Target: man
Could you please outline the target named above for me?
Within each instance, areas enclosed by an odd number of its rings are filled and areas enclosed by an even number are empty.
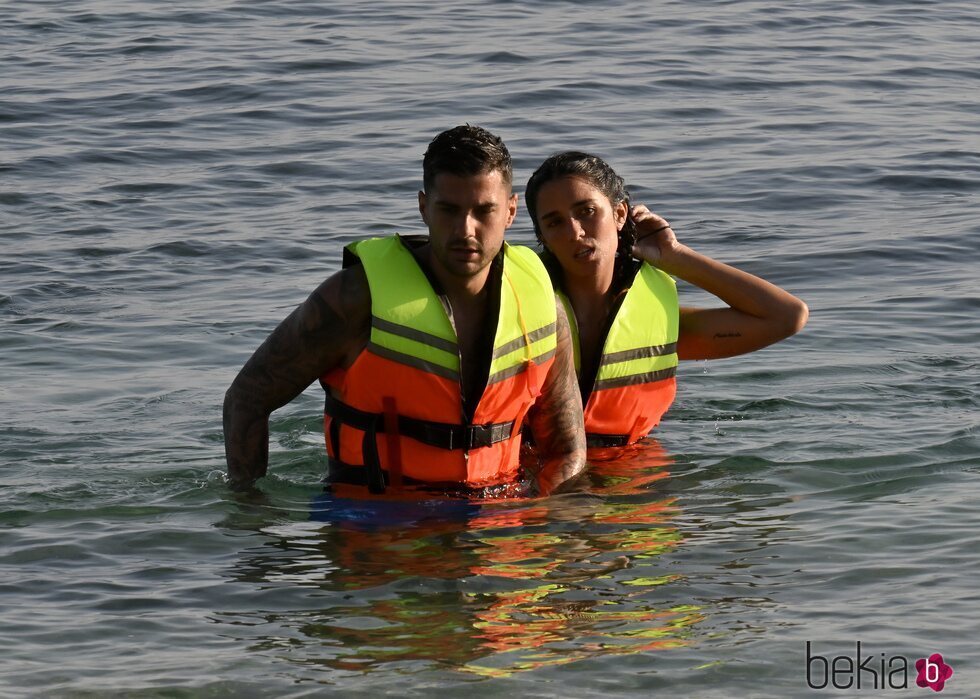
[[[268,471],[268,416],[319,378],[326,392],[325,432],[330,463],[329,479],[338,493],[358,488],[378,495],[392,488],[481,496],[502,493],[520,479],[519,457],[522,425],[530,426],[540,461],[534,474],[539,493],[548,494],[584,470],[585,446],[580,396],[576,384],[566,314],[554,294],[542,265],[529,249],[505,245],[503,237],[516,215],[517,197],[512,191],[512,160],[502,140],[482,128],[466,125],[443,132],[431,142],[423,160],[423,191],[418,193],[419,210],[429,230],[428,238],[394,237],[361,241],[345,250],[345,269],[324,281],[266,340],[244,366],[225,396],[224,429],[229,478],[233,487],[246,488]]]

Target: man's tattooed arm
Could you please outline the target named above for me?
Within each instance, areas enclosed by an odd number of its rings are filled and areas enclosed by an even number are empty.
[[[576,477],[584,473],[586,463],[586,444],[581,397],[575,373],[569,326],[563,305],[557,301],[557,346],[555,360],[545,380],[542,393],[530,410],[527,418],[536,444],[541,465],[537,478],[540,494],[545,495],[570,487]]]
[[[370,327],[370,295],[362,268],[354,267],[332,276],[319,287],[277,327],[246,363],[225,395],[223,418],[226,455],[229,479],[234,488],[246,488],[266,473],[268,465],[268,420],[271,413],[296,397],[315,380],[334,367],[349,364],[366,343]]]

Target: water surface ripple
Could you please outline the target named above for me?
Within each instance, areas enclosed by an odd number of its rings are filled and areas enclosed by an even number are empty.
[[[943,696],[969,696],[980,681],[976,610],[980,397],[978,248],[980,180],[980,8],[967,2],[640,2],[440,3],[191,2],[45,1],[0,5],[0,324],[0,475],[0,694],[13,697],[280,697],[408,695],[643,696],[660,690],[697,697],[806,696],[805,642],[827,655],[852,654],[854,646],[913,659],[940,651],[956,671]],[[316,387],[272,418],[273,465],[259,498],[236,497],[225,488],[219,403],[236,370],[278,321],[339,264],[342,245],[364,236],[416,231],[421,152],[436,131],[469,120],[502,134],[514,154],[518,192],[540,159],[561,148],[593,149],[625,175],[636,198],[669,217],[683,242],[784,285],[809,303],[813,316],[802,335],[748,357],[681,366],[679,399],[656,436],[621,462],[597,462],[587,491],[541,501],[374,506],[331,500],[317,484],[324,467]],[[522,210],[510,238],[530,243],[531,225]],[[712,303],[701,292],[681,285],[685,304]]]

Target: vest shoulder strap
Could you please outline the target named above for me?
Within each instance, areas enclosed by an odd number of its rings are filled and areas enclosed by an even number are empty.
[[[500,306],[495,336],[490,376],[491,383],[519,371],[530,362],[540,363],[553,356],[557,345],[556,336],[556,313],[555,294],[548,273],[535,252],[529,248],[505,244],[505,254]]]

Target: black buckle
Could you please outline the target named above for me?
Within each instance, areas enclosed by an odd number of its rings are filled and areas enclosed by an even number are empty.
[[[478,448],[489,447],[494,443],[493,438],[495,425],[491,424],[474,424],[466,427],[465,446],[466,450]]]
[[[401,433],[428,444],[450,450],[469,450],[487,447],[510,437],[514,423],[493,423],[466,425],[460,425],[412,420],[412,429],[406,429]]]

